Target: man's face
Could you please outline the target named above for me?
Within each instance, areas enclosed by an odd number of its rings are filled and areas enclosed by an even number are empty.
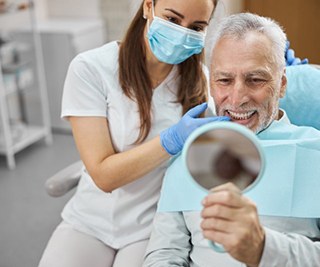
[[[271,44],[270,40],[265,36],[259,33],[252,32],[247,34],[245,38],[239,40],[226,37],[222,38],[217,44],[214,50],[211,65],[210,79],[211,93],[215,101],[217,115],[222,116],[229,116],[232,121],[243,125],[257,133],[266,128],[273,120],[278,118],[278,106],[279,98],[284,96],[286,84],[285,70],[280,68],[273,62]]]

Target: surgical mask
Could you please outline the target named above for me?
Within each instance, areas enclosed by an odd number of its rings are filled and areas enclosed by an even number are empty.
[[[199,54],[204,47],[205,41],[205,33],[192,30],[173,23],[158,17],[154,16],[154,9],[152,4],[153,21],[149,27],[147,35],[149,41],[150,47],[153,53],[159,61],[169,64],[178,64],[184,61],[188,58],[195,54]]]

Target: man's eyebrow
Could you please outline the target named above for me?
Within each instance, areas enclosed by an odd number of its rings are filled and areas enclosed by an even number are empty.
[[[271,76],[269,72],[265,70],[254,70],[256,71],[252,71],[245,74],[245,77],[248,77],[256,75],[262,76],[266,76],[270,77]]]
[[[217,76],[230,77],[234,77],[234,74],[230,73],[231,72],[216,71],[214,73],[213,71],[213,76]]]
[[[185,16],[173,9],[169,8],[165,8],[165,10],[169,11],[180,17],[182,19],[186,18],[185,17]],[[206,21],[195,21],[192,23],[203,24],[207,25],[210,24]]]

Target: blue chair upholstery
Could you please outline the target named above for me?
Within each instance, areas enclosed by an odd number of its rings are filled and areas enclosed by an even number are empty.
[[[284,98],[280,100],[280,107],[286,111],[289,118],[292,123],[298,125],[310,126],[320,130],[320,69],[314,66],[310,65],[300,65],[296,66],[291,66],[287,67],[287,72],[288,84],[286,94]]]

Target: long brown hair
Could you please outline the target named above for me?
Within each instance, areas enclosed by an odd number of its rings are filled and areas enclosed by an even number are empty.
[[[140,124],[140,133],[135,143],[140,143],[145,140],[150,131],[152,122],[151,113],[151,105],[153,93],[151,81],[146,64],[146,49],[144,39],[144,29],[147,21],[143,17],[143,3],[142,3],[129,27],[120,47],[119,58],[119,81],[125,95],[136,102],[139,108]],[[191,108],[207,100],[207,81],[203,70],[204,54],[203,50],[200,54],[194,55],[178,65],[180,77],[180,81],[177,98],[177,103],[181,103],[183,110],[183,114]],[[215,8],[218,0],[214,0],[214,6]]]

